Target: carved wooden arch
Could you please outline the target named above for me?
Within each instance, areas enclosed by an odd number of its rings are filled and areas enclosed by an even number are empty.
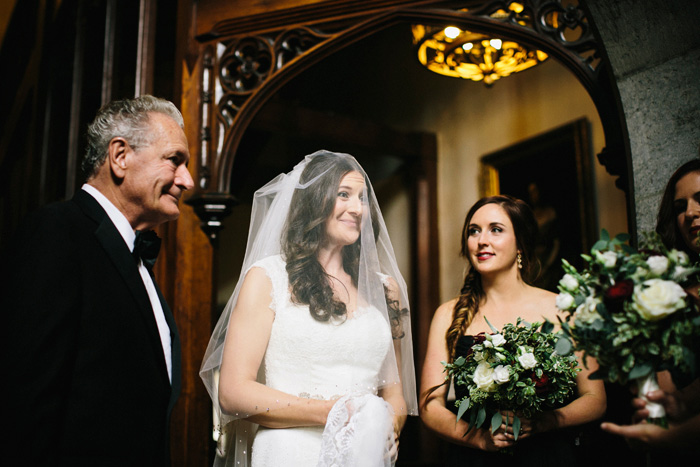
[[[523,0],[524,11],[494,18],[493,13],[506,7],[510,1],[491,0],[474,7],[474,2],[405,2],[387,7],[348,15],[348,8],[341,14],[330,7],[317,6],[317,14],[303,15],[301,21],[294,22],[297,16],[289,15],[293,24],[285,24],[285,20],[276,15],[249,26],[235,20],[219,22],[209,33],[198,38],[202,43],[201,147],[195,193],[189,200],[202,221],[202,227],[210,237],[215,237],[221,222],[236,202],[230,193],[230,183],[234,162],[241,139],[256,114],[273,94],[292,79],[325,58],[383,29],[399,23],[408,22],[445,26],[450,25],[512,39],[544,51],[571,70],[588,92],[597,108],[604,128],[607,147],[597,156],[609,173],[619,177],[616,185],[626,191],[628,184],[627,170],[629,157],[617,91],[605,69],[601,46],[596,39],[591,22],[581,5],[562,6],[562,0]],[[580,31],[574,40],[567,39],[566,29]],[[558,24],[553,24],[551,20],[553,12],[558,13]]]

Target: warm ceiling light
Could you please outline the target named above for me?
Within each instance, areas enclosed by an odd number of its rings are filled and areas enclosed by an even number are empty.
[[[527,69],[540,63],[549,57],[542,51],[530,49],[513,41],[494,38],[487,35],[462,30],[456,27],[439,28],[421,25],[412,26],[414,41],[418,48],[418,57],[420,62],[432,71],[447,76],[456,77],[478,81],[483,81],[488,87],[502,77]],[[519,4],[512,2],[510,8],[518,8]]]
[[[459,36],[462,32],[459,28],[455,27],[446,27],[444,31],[445,36],[450,39],[454,39]]]

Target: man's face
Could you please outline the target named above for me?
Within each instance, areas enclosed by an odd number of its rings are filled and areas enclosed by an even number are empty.
[[[179,201],[184,191],[193,188],[194,182],[187,168],[190,157],[186,136],[178,124],[169,116],[159,113],[151,113],[150,122],[151,144],[135,151],[131,148],[128,157],[128,170],[123,180],[121,189],[127,204],[124,208],[129,213],[128,218],[135,230],[150,229],[162,223],[176,219],[179,215]]]

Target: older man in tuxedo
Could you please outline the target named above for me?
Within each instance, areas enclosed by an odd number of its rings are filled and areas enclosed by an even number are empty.
[[[111,102],[100,110],[88,129],[88,147],[83,167],[88,180],[71,200],[50,205],[30,216],[22,225],[2,267],[8,277],[3,281],[0,355],[2,359],[2,406],[0,422],[6,435],[0,437],[0,461],[3,465],[60,466],[164,466],[169,464],[168,428],[170,414],[180,389],[180,353],[178,333],[172,315],[155,282],[151,269],[160,243],[152,228],[178,217],[180,197],[194,185],[187,166],[190,157],[181,114],[172,103],[150,96]]]

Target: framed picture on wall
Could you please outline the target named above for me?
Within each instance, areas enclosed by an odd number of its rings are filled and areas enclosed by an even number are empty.
[[[581,266],[581,253],[587,252],[597,239],[598,231],[595,207],[596,203],[593,184],[589,122],[583,118],[481,157],[480,189],[482,196],[505,194],[522,199],[532,207],[540,230],[536,250],[542,269],[536,285],[554,291],[562,275],[561,262],[562,257],[576,266]]]

